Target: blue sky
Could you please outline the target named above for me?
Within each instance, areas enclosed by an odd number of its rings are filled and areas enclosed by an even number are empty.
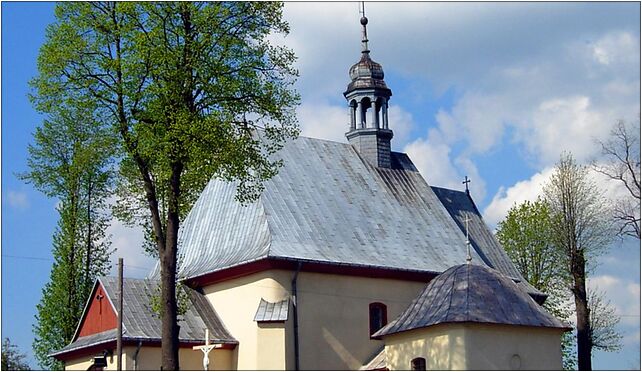
[[[388,86],[392,89],[390,125],[394,131],[393,148],[408,153],[430,184],[460,189],[465,174],[472,178],[471,191],[488,224],[494,226],[514,203],[536,197],[562,150],[569,150],[583,163],[600,156],[594,140],[606,138],[612,124],[619,119],[635,121],[640,112],[640,3],[370,3],[366,4],[371,57],[383,65]],[[2,3],[2,244],[2,337],[8,337],[31,357],[32,327],[35,310],[51,266],[51,239],[56,223],[55,200],[48,199],[16,178],[15,174],[26,170],[27,145],[41,119],[28,102],[28,80],[35,75],[38,47],[43,43],[45,26],[53,20],[53,3]],[[360,29],[357,3],[287,3],[284,14],[291,26],[291,34],[280,41],[293,48],[299,59],[297,63],[302,104],[298,111],[303,135],[345,142],[347,112],[342,94],[348,82],[348,68],[359,59]],[[605,291],[621,316],[625,346],[620,353],[596,353],[593,366],[600,369],[640,369],[640,241],[628,240],[614,243],[609,253],[601,257],[590,284]],[[141,234],[114,221],[110,229],[120,254],[126,258],[126,275],[142,277],[153,262],[139,253]],[[612,198],[620,192],[617,186],[595,178]]]

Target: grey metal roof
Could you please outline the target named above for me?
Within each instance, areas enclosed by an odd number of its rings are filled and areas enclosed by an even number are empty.
[[[261,322],[276,322],[285,321],[288,319],[289,307],[289,298],[285,298],[284,300],[274,303],[273,302],[269,302],[261,298],[256,314],[255,313],[254,321]]]
[[[161,321],[158,315],[151,310],[150,297],[158,293],[158,282],[150,279],[142,279],[124,278],[123,285],[123,340],[134,340],[161,341]],[[213,342],[233,344],[239,343],[231,335],[203,294],[187,287],[181,287],[186,291],[189,302],[186,312],[179,319],[179,342],[204,342],[205,336],[205,327],[209,329],[210,338]],[[62,349],[51,355],[57,355],[96,344],[116,340],[116,330],[110,330],[96,334],[80,337]],[[110,302],[113,304],[116,313],[118,309],[118,290],[116,277],[103,277],[98,279],[96,285],[100,284],[104,287]]]
[[[471,245],[483,260],[485,264],[518,281],[518,285],[524,290],[535,297],[539,304],[544,302],[546,295],[535,288],[523,278],[510,259],[499,242],[484,221],[475,204],[471,197],[465,192],[431,186],[432,189],[459,227],[464,235],[466,232],[466,219],[468,219],[468,226],[469,238]]]
[[[76,350],[98,345],[109,342],[115,341],[117,336],[117,330],[115,329],[106,331],[86,336],[80,337],[75,341],[71,343],[63,348],[52,353],[48,356],[54,356],[69,352]]]
[[[265,258],[276,258],[440,273],[452,266],[465,262],[466,254],[465,237],[442,203],[417,171],[405,154],[391,153],[393,169],[376,168],[364,161],[350,145],[330,141],[300,137],[285,146],[277,155],[285,162],[278,174],[265,184],[265,190],[258,201],[244,207],[234,200],[235,184],[214,179],[209,182],[183,223],[179,235],[180,277],[186,279]],[[478,253],[473,253],[473,262],[484,263]],[[158,277],[158,266],[149,276]]]
[[[484,266],[469,264],[462,264],[454,267],[439,275],[430,282],[422,292],[399,317],[374,334],[375,337],[446,323],[468,322],[558,328],[570,330],[568,326],[547,312],[509,278],[497,271]]]

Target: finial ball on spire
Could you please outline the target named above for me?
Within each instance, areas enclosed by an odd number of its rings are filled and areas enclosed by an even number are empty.
[[[360,23],[365,26],[366,24],[367,26],[368,20],[364,15],[362,18],[361,16]]]

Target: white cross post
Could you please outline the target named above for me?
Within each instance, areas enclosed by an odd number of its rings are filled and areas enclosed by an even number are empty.
[[[201,350],[203,353],[203,369],[207,371],[209,366],[209,353],[212,349],[219,348],[220,348],[224,345],[220,344],[209,344],[209,331],[206,327],[205,332],[205,345],[199,346],[195,346],[194,345],[193,350]]]

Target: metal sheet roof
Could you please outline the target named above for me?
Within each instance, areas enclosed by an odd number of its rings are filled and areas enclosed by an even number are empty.
[[[288,320],[289,308],[289,298],[285,298],[284,300],[277,302],[269,302],[261,298],[257,311],[254,318],[254,321],[261,322],[280,322]]]
[[[50,356],[54,356],[85,348],[109,342],[115,341],[117,337],[117,330],[115,329],[106,331],[86,336],[80,337],[75,341],[71,343],[63,348],[48,355]]]
[[[150,303],[150,297],[158,293],[157,289],[158,281],[143,279],[124,278],[123,285],[123,340],[134,340],[161,341],[161,318],[153,312]],[[231,335],[207,300],[204,295],[190,288],[183,287],[187,294],[189,302],[187,310],[179,319],[179,341],[184,342],[205,342],[205,328],[209,328],[210,338],[213,342],[235,344],[239,343]],[[62,349],[51,355],[57,355],[96,344],[116,340],[116,330],[110,330],[96,334],[80,337]],[[96,282],[104,287],[109,299],[117,312],[118,308],[117,277],[102,277]]]
[[[214,179],[207,185],[184,222],[179,234],[180,278],[190,278],[268,257],[397,269],[442,272],[452,266],[465,262],[466,254],[465,237],[442,203],[417,171],[406,154],[392,153],[392,169],[375,168],[362,159],[350,145],[330,141],[300,137],[285,146],[277,155],[285,162],[278,174],[265,184],[265,190],[258,201],[244,207],[234,200],[235,184]],[[473,253],[473,262],[484,263],[477,253]],[[157,267],[150,277],[159,276]]]
[[[428,284],[422,292],[399,317],[374,334],[375,337],[446,323],[470,322],[570,329],[566,324],[549,314],[512,280],[499,272],[484,266],[469,264],[462,264],[454,267],[439,275]]]
[[[531,284],[525,281],[508,256],[499,242],[484,221],[475,204],[471,197],[465,192],[431,186],[432,189],[459,227],[464,235],[466,232],[466,219],[468,219],[468,226],[469,238],[472,247],[484,261],[487,266],[491,267],[512,278],[518,280],[518,285],[524,290],[535,297],[539,303],[543,303],[546,295],[532,286]]]

